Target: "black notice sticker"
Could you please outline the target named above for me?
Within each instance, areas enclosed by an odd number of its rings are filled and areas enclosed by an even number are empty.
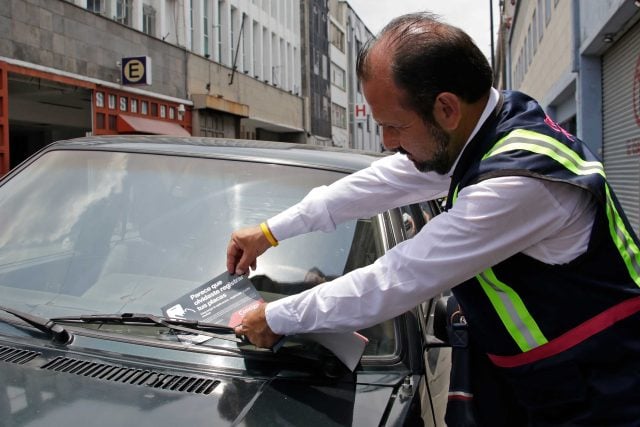
[[[256,308],[263,300],[249,279],[245,276],[235,276],[226,272],[161,308],[166,317],[173,318],[195,320],[223,324],[230,326],[237,326],[246,313]]]

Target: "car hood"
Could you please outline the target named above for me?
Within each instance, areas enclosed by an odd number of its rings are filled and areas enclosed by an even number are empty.
[[[86,425],[99,426],[130,425],[142,426],[207,425],[234,425],[257,426],[283,425],[328,426],[337,425],[379,425],[384,416],[396,382],[387,377],[385,383],[373,384],[371,379],[358,381],[358,374],[336,379],[288,375],[278,372],[269,376],[229,375],[199,369],[187,369],[183,366],[144,369],[118,358],[70,357],[64,353],[51,357],[19,347],[0,346],[0,417],[12,426],[53,426]]]

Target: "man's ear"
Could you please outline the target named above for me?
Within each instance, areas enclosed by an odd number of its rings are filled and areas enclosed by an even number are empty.
[[[461,118],[461,102],[459,97],[452,93],[448,92],[442,92],[436,97],[433,114],[436,121],[444,130],[449,131],[455,130],[459,125]]]

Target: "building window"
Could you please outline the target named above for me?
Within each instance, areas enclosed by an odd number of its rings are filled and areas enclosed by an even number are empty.
[[[346,129],[347,125],[346,114],[346,110],[345,108],[334,103],[333,102],[331,106],[332,116],[332,125],[345,129]]]
[[[538,40],[540,41],[542,38],[544,30],[544,17],[542,5],[542,0],[538,0],[538,6],[537,10],[538,20]]]
[[[131,18],[132,4],[132,0],[116,0],[116,13],[115,20],[120,23],[131,27]]]
[[[362,44],[357,38],[355,41],[355,50],[356,52],[360,52],[362,48]],[[357,93],[361,94],[362,92],[361,84],[360,79],[356,79],[356,87]]]
[[[209,35],[209,1],[204,1],[203,4],[203,53],[206,58],[210,58]]]
[[[166,118],[166,106],[164,105],[160,105],[160,117],[162,118]]]
[[[141,112],[143,115],[147,115],[148,113],[148,102],[146,101],[141,101]]]
[[[216,43],[217,47],[216,56],[216,61],[221,62],[223,46],[222,37],[222,14],[221,12],[223,9],[224,0],[218,0],[218,10],[216,26],[217,30],[217,39]]]
[[[189,28],[190,40],[191,49],[193,50],[194,42],[194,31],[193,4],[193,0],[189,0],[189,20],[188,24]]]
[[[313,53],[313,71],[315,75],[319,75],[320,73],[320,53],[316,50],[314,48]]]
[[[117,130],[117,125],[116,127],[117,120],[117,116],[115,115],[109,115],[108,118],[108,124],[109,130]]]
[[[344,32],[340,29],[332,22],[330,22],[329,34],[330,42],[337,48],[342,52],[346,51],[345,50],[344,36]]]
[[[323,54],[322,57],[322,76],[324,80],[329,80],[328,61],[328,60],[327,56]]]
[[[99,129],[104,129],[105,127],[105,114],[103,113],[97,113],[96,116],[96,128]]]
[[[532,40],[533,46],[532,53],[535,54],[537,50],[538,44],[538,40],[539,40],[537,32],[538,32],[538,29],[536,15],[536,11],[534,10],[532,18]]]
[[[329,98],[325,96],[322,96],[322,116],[323,120],[329,121],[330,119],[330,105]]]
[[[236,56],[236,50],[237,36],[238,38],[237,31],[237,25],[236,21],[238,18],[238,13],[237,8],[231,7],[230,20],[230,25],[229,29],[230,33],[230,41],[229,39],[230,45],[231,58],[232,64]]]
[[[144,4],[143,7],[143,32],[155,38],[155,33],[156,11],[152,6]]]
[[[345,89],[346,74],[344,70],[333,62],[331,64],[331,83],[336,86],[343,90]]]
[[[174,107],[170,107],[169,110],[169,117],[171,120],[175,119],[175,109]]]
[[[249,41],[250,41],[248,37],[246,37],[247,32],[248,31],[244,29],[247,28],[248,23],[248,17],[246,14],[242,14],[242,18],[239,37],[241,37],[242,47],[242,60],[243,68],[242,68],[245,73],[249,73],[250,59],[250,50]]]
[[[92,11],[90,12],[98,13],[102,14],[104,12],[104,8],[105,2],[102,0],[87,0],[87,10]]]
[[[109,94],[108,97],[108,108],[111,109],[115,109],[116,107],[116,95],[114,94]]]
[[[155,117],[159,116],[158,115],[158,104],[156,103],[151,103],[151,115]]]
[[[526,43],[527,53],[527,68],[531,63],[533,55],[532,43],[531,30],[531,24],[528,29],[526,40],[527,44]]]
[[[201,122],[200,130],[201,136],[210,137],[224,137],[224,124],[223,117],[219,115],[208,113],[207,114],[206,110],[201,110],[200,115],[200,124]]]

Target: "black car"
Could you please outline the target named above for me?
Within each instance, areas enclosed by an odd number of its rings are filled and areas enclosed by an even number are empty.
[[[332,182],[371,163],[377,155],[285,143],[197,138],[119,136],[82,138],[51,144],[8,174],[0,183],[0,420],[2,426],[168,426],[239,425],[243,426],[442,425],[448,383],[449,349],[427,346],[433,332],[433,303],[427,300],[403,315],[359,332],[370,340],[355,371],[346,368],[333,354],[312,340],[295,339],[276,352],[240,342],[229,330],[180,321],[163,315],[161,308],[194,290],[225,270],[226,247],[232,230],[260,222],[300,200],[312,188]],[[437,203],[410,206],[340,225],[334,233],[312,233],[281,242],[279,247],[264,254],[249,278],[266,301],[295,293],[370,263],[391,247],[416,233],[438,210]]]

